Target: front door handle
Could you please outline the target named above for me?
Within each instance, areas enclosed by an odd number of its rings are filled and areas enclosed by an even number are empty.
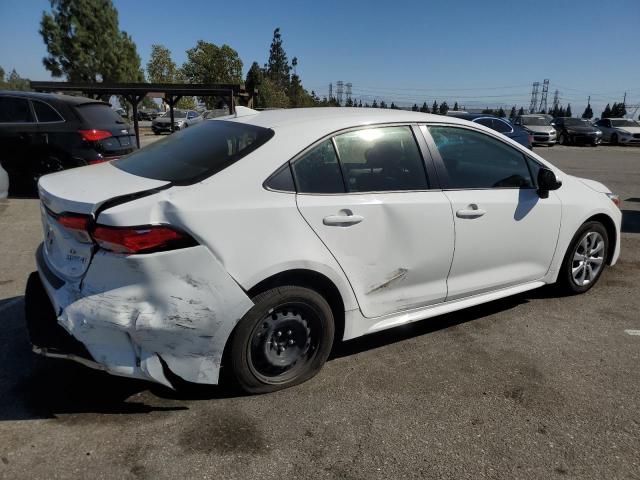
[[[359,223],[363,221],[365,217],[358,215],[354,215],[352,211],[346,209],[340,211],[340,214],[336,215],[331,215],[323,218],[323,224],[329,226],[340,226],[344,227],[354,225]]]
[[[487,212],[484,210],[479,208],[477,204],[470,204],[464,209],[457,210],[456,215],[459,218],[466,219],[470,219],[477,218],[482,216]]]

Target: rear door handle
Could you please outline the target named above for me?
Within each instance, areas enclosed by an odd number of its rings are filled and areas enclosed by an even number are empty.
[[[466,219],[470,219],[477,218],[482,216],[487,212],[484,210],[479,208],[477,204],[470,204],[464,209],[457,210],[456,215],[459,218]]]
[[[331,215],[323,218],[323,224],[329,226],[340,226],[344,227],[354,225],[359,223],[363,221],[364,217],[359,215],[355,215],[349,210],[344,210],[338,215]]]

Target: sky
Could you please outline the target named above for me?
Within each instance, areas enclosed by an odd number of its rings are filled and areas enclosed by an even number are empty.
[[[200,39],[220,45],[226,43],[238,51],[246,73],[252,62],[266,63],[274,28],[280,27],[288,58],[298,57],[297,71],[305,87],[321,96],[327,96],[329,83],[352,83],[353,97],[370,102],[375,99],[406,105],[446,101],[468,107],[529,106],[533,81],[550,80],[548,104],[557,88],[562,104],[571,104],[574,115],[583,112],[589,94],[596,117],[607,103],[620,102],[627,91],[627,105],[640,104],[640,0],[522,2],[510,0],[401,1],[262,1],[224,2],[213,0],[171,1],[113,0],[119,14],[120,28],[133,37],[144,66],[148,60],[152,44],[161,43],[169,48],[177,64],[184,62],[187,51]],[[8,74],[14,67],[21,76],[36,80],[51,79],[41,62],[47,51],[38,32],[42,12],[51,8],[48,0],[0,0],[0,64]]]

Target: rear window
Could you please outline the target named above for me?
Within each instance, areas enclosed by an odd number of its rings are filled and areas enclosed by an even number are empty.
[[[107,104],[97,103],[86,103],[82,104],[76,105],[76,109],[84,121],[90,124],[97,125],[124,124],[125,122],[121,116]]]
[[[201,123],[196,126],[177,132],[166,138],[158,141],[119,160],[114,161],[113,165],[122,170],[138,176],[177,183],[192,183],[221,171],[258,148],[274,136],[274,132],[270,129],[229,121],[216,120]]]

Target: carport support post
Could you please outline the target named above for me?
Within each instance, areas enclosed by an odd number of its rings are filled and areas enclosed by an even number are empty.
[[[134,94],[130,95],[125,95],[126,100],[130,102],[132,106],[134,126],[134,131],[135,131],[137,146],[139,150],[140,147],[140,140],[138,120],[138,104],[145,98],[146,94],[142,95],[137,95]]]
[[[235,113],[234,96],[233,90],[230,90],[230,95],[229,100],[230,98],[229,107],[229,114],[232,115]]]
[[[169,105],[170,109],[170,114],[171,130],[172,134],[175,130],[174,123],[174,105],[183,97],[180,95],[169,95],[169,96],[166,100]]]

